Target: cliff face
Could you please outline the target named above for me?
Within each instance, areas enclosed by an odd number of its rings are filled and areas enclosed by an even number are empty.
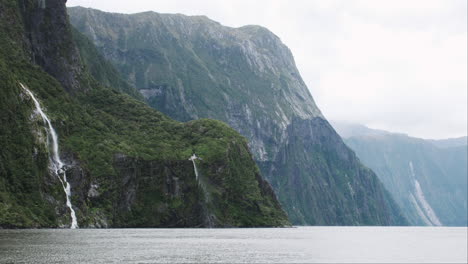
[[[273,158],[276,152],[276,144],[269,143],[281,141],[286,127],[294,115],[305,119],[322,116],[309,93],[295,66],[291,52],[278,38],[266,29],[258,26],[248,26],[237,29],[227,28],[205,17],[189,17],[181,15],[164,15],[150,12],[131,16],[104,13],[92,10],[70,8],[69,11],[72,24],[80,31],[89,37],[107,59],[113,63],[129,83],[137,88],[151,106],[178,120],[186,121],[206,117],[225,121],[242,134],[249,138],[249,143],[255,156],[262,161]]]
[[[407,218],[414,225],[436,225],[467,226],[467,154],[466,137],[463,145],[463,140],[453,140],[435,141],[443,147],[434,146],[434,141],[415,138],[404,135],[371,129],[361,126],[339,123],[334,125],[343,136],[347,145],[353,149],[364,164],[375,171],[385,186],[391,193]],[[456,145],[445,147],[447,143]]]
[[[295,65],[292,54],[279,38],[266,29],[258,26],[247,26],[239,28],[225,27],[205,17],[161,14],[150,12],[131,15],[113,14],[85,8],[69,8],[71,23],[94,43],[104,57],[114,64],[122,76],[139,91],[149,105],[180,121],[209,117],[224,121],[247,138],[252,152],[264,175],[272,184],[290,218],[297,224],[343,225],[402,224],[406,223],[399,210],[374,174],[364,168],[329,125],[315,104]]]
[[[71,201],[80,227],[163,227],[228,226],[279,226],[289,223],[270,187],[262,179],[244,138],[223,123],[206,119],[185,123],[176,122],[142,103],[115,90],[124,90],[125,86],[105,88],[92,77],[87,70],[104,74],[98,79],[110,81],[105,84],[111,86],[114,69],[101,70],[97,67],[91,69],[78,51],[67,20],[65,1],[28,1],[0,0],[0,118],[2,125],[0,129],[0,227],[70,227],[70,211],[65,202],[66,197],[60,181],[51,166],[51,136],[32,99],[19,84],[24,84],[37,99],[58,135],[59,155],[65,164],[63,168],[71,188]],[[200,176],[195,175],[194,164],[188,160],[193,153],[202,159],[195,160]]]
[[[405,220],[399,209],[373,172],[361,164],[354,153],[346,146],[327,121],[319,118],[309,120],[295,119],[287,129],[287,142],[281,147],[276,160],[270,163],[259,163],[271,176],[273,187],[279,190],[279,198],[286,205],[285,210],[291,212],[290,217],[292,222],[319,225],[373,225],[377,223],[381,225],[405,225]],[[286,178],[282,175],[292,175]]]
[[[66,0],[19,0],[18,4],[23,22],[25,34],[30,55],[34,63],[42,67],[43,70],[59,81],[68,92],[76,91],[81,89],[79,79],[82,74],[82,70],[79,54],[77,49],[73,42],[65,6]]]

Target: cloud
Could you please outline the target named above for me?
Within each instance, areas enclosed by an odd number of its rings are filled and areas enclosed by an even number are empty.
[[[208,0],[190,1],[186,0],[158,1],[69,0],[67,5],[81,5],[114,12],[131,13],[151,10],[164,13],[182,13],[190,15],[205,15],[228,26],[236,27],[248,24],[257,24],[270,28],[292,50],[298,67],[314,98],[324,114],[330,119],[351,121],[379,128],[427,138],[441,138],[467,135],[467,0],[461,0],[340,0],[298,0],[261,0],[257,1],[237,0],[228,1]]]
[[[317,100],[329,118],[363,123],[378,128],[408,133],[412,135],[429,138],[436,138],[466,135],[467,75],[466,31],[448,33],[445,29],[450,28],[450,24],[432,28],[423,28],[410,24],[405,27],[386,22],[386,17],[391,17],[387,10],[377,17],[356,16],[355,10],[351,10],[343,16],[343,31],[335,43],[334,49],[337,54],[336,59],[330,67],[322,70]],[[422,10],[416,16],[417,20],[430,19],[438,15],[433,8],[428,11]],[[411,12],[407,8],[400,13],[395,13],[393,18],[408,17]],[[361,15],[363,9],[359,8]]]

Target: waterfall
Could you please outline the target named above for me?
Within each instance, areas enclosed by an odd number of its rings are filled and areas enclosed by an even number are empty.
[[[210,209],[211,199],[208,189],[207,183],[205,178],[200,176],[198,172],[195,160],[197,159],[200,160],[204,160],[194,154],[188,159],[192,161],[194,169],[195,176],[199,186],[203,192],[204,193],[205,203],[202,205],[203,207],[205,222],[208,227],[214,227],[214,220],[216,217],[212,214]]]
[[[417,199],[420,203],[428,219],[436,226],[441,226],[442,224],[435,212],[426,199],[419,183],[416,179],[414,182],[415,186],[416,196]]]
[[[416,176],[413,165],[412,161],[410,161],[409,164],[412,179],[414,183],[414,191],[415,191],[413,198],[416,197],[415,201],[417,201],[417,203],[415,203],[417,207],[416,208],[418,212],[425,222],[427,223],[426,219],[427,221],[428,219],[431,224],[431,225],[440,226],[442,225],[441,221],[440,221],[435,212],[426,199],[419,182],[416,178]],[[421,212],[423,213],[421,216]]]
[[[197,169],[195,160],[197,159],[201,159],[194,154],[188,159],[192,161],[194,168],[195,175],[197,180],[198,180],[198,171]]]
[[[50,149],[50,145],[49,138],[50,138],[52,142],[52,156],[49,150],[49,156],[51,164],[51,168],[61,182],[63,188],[66,195],[66,204],[70,211],[72,221],[71,226],[72,229],[78,228],[77,220],[76,215],[71,202],[71,189],[66,177],[65,165],[60,158],[59,153],[58,137],[56,132],[47,116],[42,110],[41,106],[39,102],[35,97],[33,93],[20,82],[21,87],[26,91],[34,102],[37,111],[41,116],[43,120],[46,125],[47,139],[48,146]]]

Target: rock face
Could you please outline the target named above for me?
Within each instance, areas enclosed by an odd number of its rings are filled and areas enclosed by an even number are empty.
[[[81,89],[79,79],[82,74],[82,69],[80,61],[80,56],[71,36],[71,29],[69,25],[65,4],[66,0],[20,0],[18,3],[24,24],[26,42],[30,49],[30,55],[34,63],[42,67],[42,69],[59,81],[68,92],[76,91]]]
[[[352,148],[365,165],[374,170],[385,186],[393,196],[412,225],[436,225],[467,226],[467,152],[466,138],[463,146],[463,138],[459,139],[435,141],[415,138],[404,135],[371,129],[358,125],[342,123],[334,123],[334,126],[345,139],[346,144]]]
[[[173,161],[164,163],[139,160],[122,155],[115,155],[114,166],[116,168],[119,181],[116,183],[118,187],[120,195],[116,209],[117,225],[129,227],[145,225],[167,227],[180,227],[205,226],[203,217],[206,213],[203,207],[203,195],[198,191],[197,184],[193,179],[193,171],[191,161]],[[160,200],[164,200],[166,203],[156,203]],[[171,210],[171,207],[177,207],[177,210]],[[153,205],[148,206],[152,202],[151,200],[155,201]]]
[[[353,153],[343,142],[326,120],[317,118],[309,120],[295,119],[287,129],[287,141],[280,149],[276,160],[271,163],[261,163],[272,179],[272,185],[279,190],[279,197],[285,206],[286,211],[290,212],[292,222],[320,225],[332,223],[336,225],[371,225],[375,224],[386,225],[404,224],[404,218],[400,215],[392,215],[399,212],[398,206],[392,200],[383,186],[372,171],[362,165]],[[284,175],[292,175],[285,178]]]
[[[249,138],[250,145],[255,156],[261,160],[268,160],[274,157],[276,144],[268,143],[281,141],[286,127],[294,115],[306,119],[322,116],[297,70],[291,53],[274,34],[264,28],[256,26],[248,26],[237,29],[227,28],[205,17],[189,17],[181,15],[166,15],[149,12],[130,16],[103,13],[98,11],[71,7],[69,11],[72,24],[80,31],[86,34],[102,52],[105,57],[112,62],[127,80],[141,92],[151,106],[181,121],[193,120],[204,117],[227,121],[231,126]]]
[[[262,179],[244,138],[222,122],[205,119],[184,123],[175,121],[127,95],[117,92],[128,88],[126,83],[116,87],[106,88],[90,75],[100,73],[98,80],[109,86],[120,83],[114,81],[116,70],[101,60],[104,69],[81,58],[84,49],[77,50],[67,19],[65,1],[28,1],[0,0],[0,104],[0,218],[0,227],[70,227],[70,210],[65,205],[64,191],[59,180],[49,169],[49,146],[42,119],[34,111],[32,99],[20,88],[19,81],[29,88],[40,103],[41,108],[47,115],[58,135],[60,156],[66,165],[67,180],[71,186],[71,199],[80,227],[168,227],[283,226],[289,223],[269,185]],[[194,153],[203,159],[196,161],[199,168],[199,181],[195,177],[192,162],[187,159]]]
[[[76,7],[69,9],[70,21],[77,30],[83,33],[95,44],[102,55],[114,65],[125,79],[139,91],[149,105],[178,120],[184,121],[201,118],[213,118],[226,122],[248,139],[250,148],[263,174],[273,186],[291,220],[296,224],[339,225],[386,225],[406,223],[399,210],[372,171],[365,169],[329,125],[315,104],[295,65],[291,52],[273,33],[259,26],[248,26],[237,28],[225,27],[205,17],[161,14],[150,12],[131,15],[114,14]]]

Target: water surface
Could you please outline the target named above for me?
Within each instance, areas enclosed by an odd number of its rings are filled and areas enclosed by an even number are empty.
[[[116,262],[139,263],[340,263],[348,263],[353,262],[366,263],[467,263],[467,227],[299,227],[298,228],[232,229],[83,229],[71,230],[57,229],[35,230],[0,230],[0,262],[5,263],[15,262],[30,263],[109,263]]]

